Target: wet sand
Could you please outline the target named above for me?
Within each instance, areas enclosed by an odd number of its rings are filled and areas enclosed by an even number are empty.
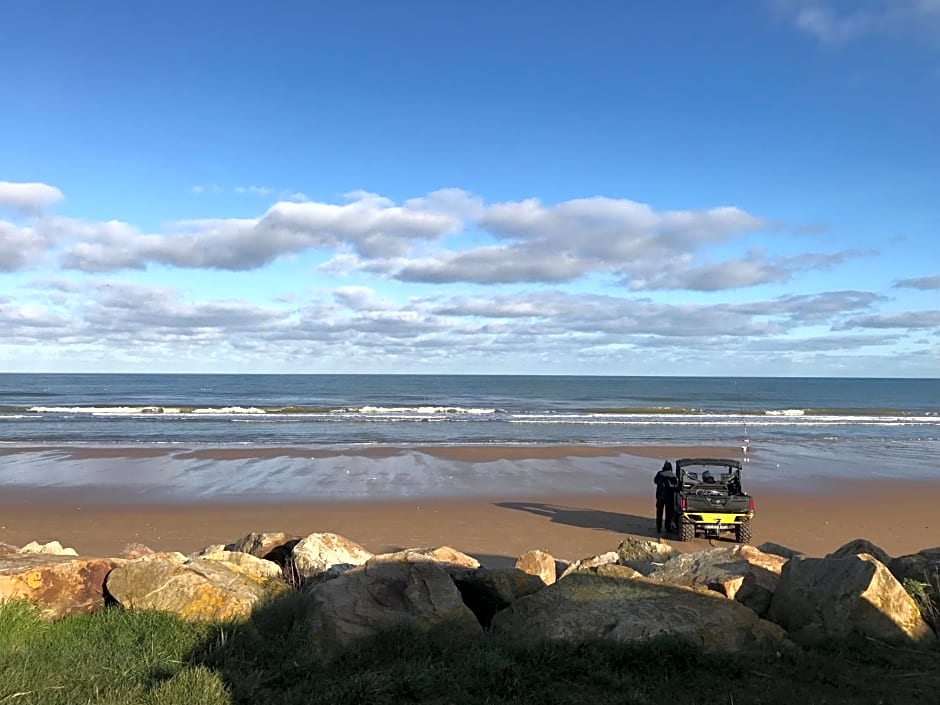
[[[116,555],[129,542],[140,542],[158,550],[195,551],[208,544],[230,542],[250,531],[285,531],[300,535],[323,531],[343,534],[377,553],[405,547],[449,545],[475,556],[491,567],[511,565],[522,552],[537,547],[567,561],[611,550],[626,536],[655,537],[652,496],[573,495],[506,499],[417,498],[391,501],[350,501],[279,503],[207,503],[140,504],[121,492],[48,488],[5,489],[0,497],[0,542],[16,545],[56,539],[86,555]],[[855,538],[869,538],[894,556],[940,545],[940,486],[934,483],[854,482],[814,495],[765,491],[758,495],[753,542],[774,541],[814,555],[822,555]],[[684,552],[709,547],[706,539],[683,543],[666,538]]]

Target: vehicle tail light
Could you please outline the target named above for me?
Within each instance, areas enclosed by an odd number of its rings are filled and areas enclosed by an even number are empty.
[[[683,511],[687,510],[687,499],[682,497],[681,502],[681,508]]]
[[[755,509],[755,503],[753,498],[749,498],[749,511],[754,511]]]

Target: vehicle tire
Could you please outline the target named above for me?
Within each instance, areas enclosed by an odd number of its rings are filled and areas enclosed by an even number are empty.
[[[737,543],[744,544],[750,544],[752,537],[752,528],[750,519],[736,526],[735,531]]]
[[[680,524],[680,541],[685,542],[694,540],[695,536],[695,524],[683,517]]]

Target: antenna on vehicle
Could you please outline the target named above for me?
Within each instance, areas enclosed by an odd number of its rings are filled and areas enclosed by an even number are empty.
[[[744,437],[742,440],[742,450],[743,462],[749,462],[748,454],[749,448],[749,436],[746,417],[743,407],[743,402],[737,380],[735,380],[734,383],[738,398],[739,404],[739,408],[744,428]]]

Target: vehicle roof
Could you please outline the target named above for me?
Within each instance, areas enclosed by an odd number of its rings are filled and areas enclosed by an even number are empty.
[[[685,467],[691,465],[712,466],[733,467],[740,470],[743,467],[741,461],[734,459],[710,458],[688,458],[675,461],[675,468]]]

